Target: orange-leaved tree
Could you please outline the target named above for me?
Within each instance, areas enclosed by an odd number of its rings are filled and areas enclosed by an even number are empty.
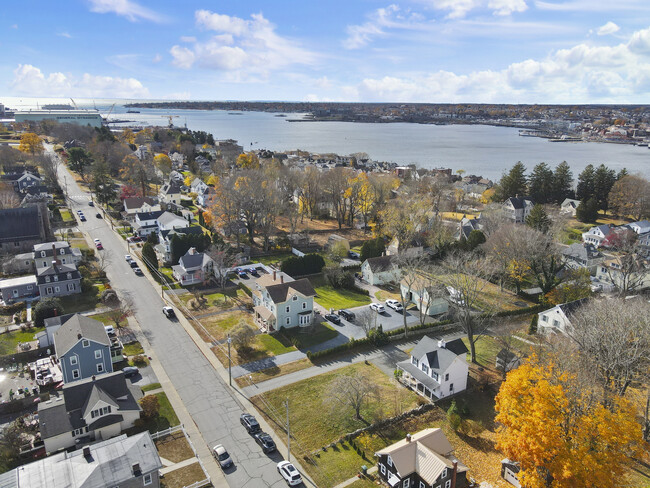
[[[496,420],[500,425],[497,432],[497,448],[510,458],[520,463],[521,470],[518,476],[522,486],[529,488],[611,488],[620,486],[631,457],[639,454],[641,445],[641,426],[636,422],[634,410],[628,401],[618,396],[608,408],[595,400],[596,396],[582,388],[574,375],[561,370],[549,359],[545,364],[535,356],[516,370],[509,373],[496,398]]]
[[[31,133],[24,133],[20,139],[20,143],[18,149],[22,152],[31,154],[32,157],[44,151],[43,143],[40,137],[37,134],[29,132]]]

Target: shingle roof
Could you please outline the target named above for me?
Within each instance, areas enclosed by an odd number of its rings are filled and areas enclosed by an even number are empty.
[[[376,257],[372,258],[368,258],[367,262],[371,270],[376,273],[377,272],[387,271],[387,270],[391,269],[392,263],[392,256],[387,255],[385,256]]]
[[[266,286],[266,289],[274,303],[282,303],[286,301],[291,293],[294,291],[308,297],[317,295],[311,283],[307,278],[301,279],[289,282]]]
[[[125,209],[131,209],[138,208],[142,207],[144,203],[146,203],[152,206],[157,204],[157,202],[154,198],[150,197],[128,197],[130,198],[125,198],[123,202]]]
[[[8,209],[0,209],[0,242],[5,242],[40,239],[40,231],[39,212],[36,206],[29,207]]]
[[[54,334],[54,341],[57,354],[60,357],[67,353],[80,340],[79,335],[84,338],[110,347],[110,341],[104,327],[103,323],[88,317],[78,314],[76,314],[65,322]]]
[[[141,221],[151,220],[155,220],[159,217],[165,212],[161,210],[160,211],[146,212],[136,213],[136,217]]]
[[[203,228],[199,226],[191,226],[189,227],[180,228],[176,229],[164,230],[160,232],[160,233],[164,240],[169,235],[177,234],[180,235],[191,235],[189,234],[198,235],[203,234],[204,232]]]
[[[188,269],[202,267],[212,260],[206,253],[201,253],[189,254],[189,250],[185,255],[181,257],[179,261],[179,265],[186,270]]]
[[[180,226],[181,220],[184,224],[184,227],[189,227],[190,223],[185,219],[174,214],[170,212],[163,212],[157,219],[158,225],[166,225],[178,222]]]
[[[53,245],[57,250],[62,249],[60,248],[70,249],[70,244],[65,241],[54,241],[51,242],[35,244],[33,248],[34,252],[39,252],[44,251],[51,254]]]
[[[591,244],[574,243],[562,250],[562,254],[566,256],[574,258],[587,260],[599,256],[600,252]]]
[[[410,355],[418,359],[426,355],[430,368],[440,372],[446,371],[451,364],[458,356],[466,354],[468,350],[461,338],[445,343],[444,347],[438,347],[438,341],[428,336],[424,336],[412,350]]]
[[[578,300],[558,305],[567,318],[576,311],[583,305],[587,302],[587,298],[583,298]]]
[[[531,204],[534,202],[529,198],[525,197],[511,197],[506,200],[506,202],[510,202],[514,209],[522,209],[525,207],[526,203]]]

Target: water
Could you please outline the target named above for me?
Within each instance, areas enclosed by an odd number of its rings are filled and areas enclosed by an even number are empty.
[[[167,125],[166,115],[178,115],[172,122],[180,126],[187,124],[188,128],[212,133],[216,139],[235,139],[246,149],[267,149],[277,151],[300,149],[312,152],[345,155],[364,151],[374,160],[394,162],[400,164],[414,163],[425,168],[448,167],[496,180],[516,162],[521,160],[530,171],[534,165],[542,161],[554,166],[565,160],[571,166],[575,178],[586,165],[603,163],[617,171],[625,167],[631,172],[650,176],[650,150],[646,147],[618,144],[594,143],[553,143],[540,138],[518,136],[518,129],[477,125],[470,126],[456,125],[441,126],[403,123],[380,124],[337,122],[287,122],[287,119],[300,118],[300,114],[288,114],[284,118],[271,113],[150,109],[140,109],[140,114],[126,114],[125,100],[75,100],[80,108],[96,106],[105,115],[112,103],[117,103],[110,118],[129,119],[134,124]],[[35,99],[5,99],[0,100],[11,108],[35,108]],[[38,99],[39,103],[69,103],[63,99]]]

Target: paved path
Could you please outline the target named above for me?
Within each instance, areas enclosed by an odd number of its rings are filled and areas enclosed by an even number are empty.
[[[299,360],[307,357],[306,354],[300,351],[293,351],[287,353],[272,357],[267,358],[242,365],[232,367],[232,374],[233,378],[244,376],[251,373],[272,367],[277,366]]]
[[[169,466],[164,467],[160,470],[160,474],[163,475],[168,474],[168,473],[196,463],[199,461],[196,457],[192,457],[187,459]],[[161,460],[162,462],[162,457]]]
[[[349,479],[342,482],[334,487],[335,488],[344,488],[350,485],[351,485],[360,479],[358,476]],[[376,466],[374,466],[367,470],[368,475],[369,474],[373,474],[377,472],[378,470]]]

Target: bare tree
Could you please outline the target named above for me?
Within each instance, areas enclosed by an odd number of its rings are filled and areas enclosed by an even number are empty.
[[[208,249],[207,253],[212,259],[214,263],[214,275],[218,285],[223,290],[227,282],[227,275],[228,269],[234,265],[236,261],[236,253],[231,246],[224,242],[214,244]]]
[[[495,273],[499,280],[501,290],[503,291],[504,282],[512,282],[518,290],[521,286],[523,276],[518,270],[526,267],[525,263],[526,259],[524,254],[526,245],[527,234],[526,227],[511,223],[498,226],[488,237],[486,241],[481,247],[494,264]]]
[[[21,202],[12,186],[9,184],[4,182],[0,182],[0,209],[4,209],[15,208],[19,207]]]
[[[371,310],[367,308],[357,312],[355,320],[356,324],[359,325],[364,332],[367,338],[371,331],[377,329],[377,318],[378,314]]]
[[[613,233],[608,238],[609,244],[616,249],[616,255],[606,263],[607,271],[609,277],[611,281],[617,288],[621,295],[626,295],[643,288],[650,277],[650,267],[642,255],[642,251],[639,246],[637,236],[632,230],[624,230]]]
[[[117,328],[123,327],[128,318],[133,315],[133,302],[131,298],[127,296],[123,296],[115,303],[111,307],[108,312],[106,312],[107,315]]]
[[[361,414],[361,410],[371,398],[376,397],[377,393],[377,388],[374,382],[365,375],[360,372],[356,372],[351,375],[341,375],[336,377],[328,387],[328,397],[334,404],[350,408],[355,412],[355,419],[362,420]]]
[[[412,299],[413,292],[416,285],[421,278],[419,274],[425,263],[425,259],[422,255],[417,253],[404,251],[395,256],[392,264],[396,266],[400,277],[398,284],[400,292],[400,300],[403,308],[402,312],[404,332],[404,337],[408,336],[407,314],[406,309]]]
[[[323,179],[323,190],[329,201],[332,204],[337,221],[339,229],[341,229],[346,220],[349,211],[348,204],[349,202],[346,196],[346,191],[349,186],[348,181],[352,174],[351,170],[341,167],[337,167],[324,174]]]
[[[526,238],[522,248],[523,255],[532,275],[544,295],[549,292],[564,281],[560,272],[563,271],[566,265],[558,246],[552,236],[535,230],[526,226]]]
[[[39,167],[43,175],[45,181],[48,186],[55,188],[59,188],[58,177],[58,162],[56,157],[49,154],[44,154],[34,158]]]

